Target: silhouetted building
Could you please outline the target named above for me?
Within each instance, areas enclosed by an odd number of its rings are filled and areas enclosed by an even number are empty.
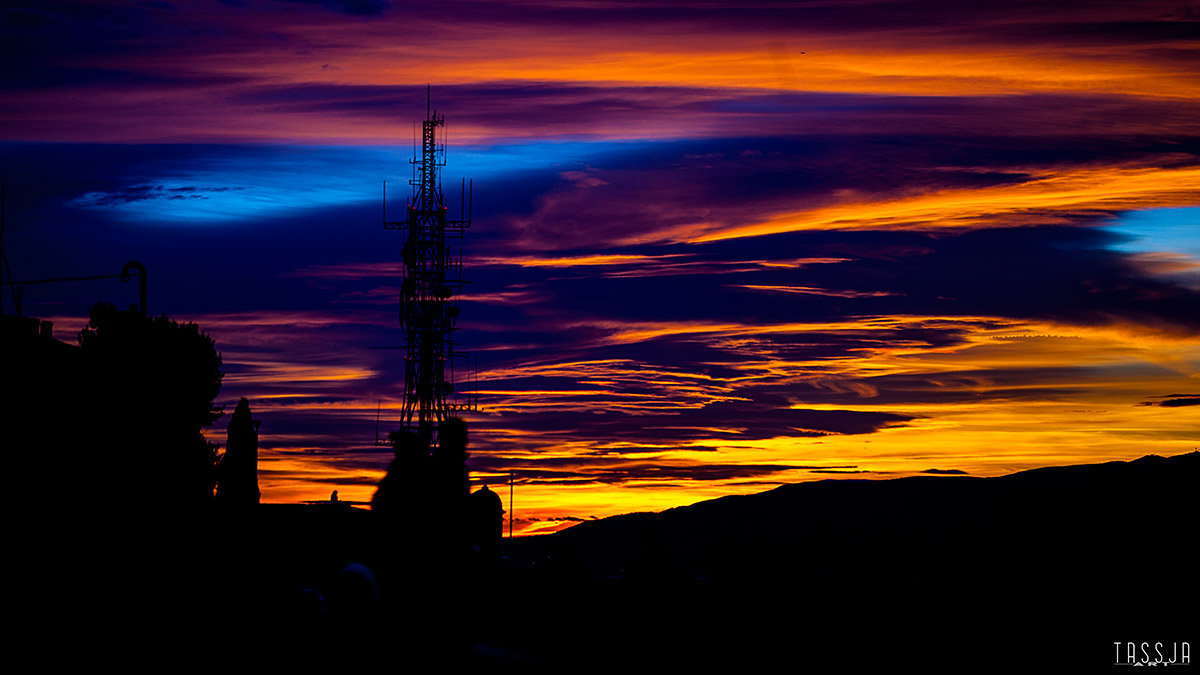
[[[257,481],[258,429],[260,422],[252,419],[249,403],[246,398],[241,398],[236,407],[228,427],[225,453],[218,467],[217,499],[225,505],[235,505],[257,504],[261,498]]]
[[[504,510],[501,497],[484,485],[481,489],[471,494],[468,507],[470,536],[474,548],[486,563],[499,562],[503,536]]]
[[[51,322],[0,312],[0,408],[3,422],[0,426],[0,445],[4,448],[11,475],[24,477],[55,475],[56,496],[49,508],[65,510],[98,498],[104,491],[97,485],[95,472],[104,466],[90,446],[94,441],[95,430],[86,423],[80,412],[88,383],[82,372],[82,353],[79,347],[54,339]],[[17,489],[32,491],[34,485],[22,482]]]
[[[23,407],[57,409],[39,397],[45,393],[51,393],[66,385],[78,384],[79,377],[70,375],[79,371],[80,349],[76,346],[54,339],[51,322],[10,314],[0,314],[0,365],[3,369],[6,412],[17,412],[8,405],[19,404]],[[13,420],[23,419],[14,413]],[[5,429],[7,434],[16,429]]]

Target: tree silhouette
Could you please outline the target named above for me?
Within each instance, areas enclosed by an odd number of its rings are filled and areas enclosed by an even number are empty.
[[[134,307],[122,310],[102,301],[90,308],[88,325],[78,336],[86,372],[87,412],[105,461],[103,475],[112,478],[112,498],[138,504],[149,502],[161,507],[192,508],[211,501],[215,480],[216,446],[205,439],[200,431],[224,414],[213,405],[224,374],[214,341],[193,323],[181,324],[165,316],[145,317]]]
[[[416,532],[424,536],[438,536],[444,538],[462,533],[464,525],[464,512],[469,491],[469,474],[466,466],[468,438],[467,422],[451,416],[442,423],[440,445],[431,451],[429,443],[411,431],[396,431],[389,436],[393,449],[394,457],[372,500],[372,509],[386,519],[414,521],[408,526],[410,532]]]
[[[429,451],[418,435],[405,431],[394,431],[389,436],[394,456],[372,499],[372,510],[393,524],[404,518],[413,518],[422,503],[425,490],[429,463]]]
[[[248,399],[243,397],[239,401],[233,413],[227,429],[226,449],[217,467],[217,487],[216,498],[227,505],[237,507],[251,506],[258,503],[261,497],[257,482],[258,435],[257,422],[253,420]]]
[[[446,658],[461,656],[469,646],[457,623],[459,609],[464,605],[467,586],[465,574],[469,557],[470,535],[466,516],[469,496],[469,474],[466,465],[469,428],[464,420],[452,417],[442,421],[437,448],[431,448],[429,440],[409,431],[398,431],[391,434],[394,457],[372,500],[372,511],[376,514],[382,558],[381,585],[391,589],[395,620],[404,627],[404,633],[425,651]]]

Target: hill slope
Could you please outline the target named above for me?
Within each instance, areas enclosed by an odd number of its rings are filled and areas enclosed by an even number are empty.
[[[570,659],[579,648],[619,660],[647,654],[694,663],[794,660],[797,664],[894,666],[918,659],[926,669],[970,663],[972,669],[1050,664],[1070,668],[1112,668],[1115,642],[1149,640],[1152,657],[1154,642],[1194,641],[1195,590],[1190,581],[1199,452],[1168,458],[1148,456],[1135,461],[1041,469],[995,478],[929,476],[876,481],[832,480],[788,485],[760,494],[722,498],[653,514],[633,514],[580,524],[539,542],[554,563],[553,582],[522,588],[534,608],[521,619],[572,646],[558,656]]]

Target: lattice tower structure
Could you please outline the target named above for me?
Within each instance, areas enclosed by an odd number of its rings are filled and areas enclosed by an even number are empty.
[[[402,230],[406,235],[402,250],[403,270],[400,297],[400,323],[405,335],[405,370],[401,428],[416,433],[433,448],[437,446],[439,426],[451,412],[475,408],[473,404],[456,404],[453,399],[455,393],[453,358],[467,356],[453,340],[460,309],[455,301],[463,289],[461,244],[451,247],[456,240],[460,242],[470,224],[469,215],[459,220],[450,220],[438,174],[445,161],[445,146],[438,144],[436,130],[444,125],[444,118],[429,110],[423,123],[420,155],[411,159],[415,175],[409,182],[413,189],[404,221],[383,222],[385,229]]]

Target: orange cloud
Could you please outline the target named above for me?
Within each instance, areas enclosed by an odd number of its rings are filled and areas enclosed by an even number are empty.
[[[653,235],[655,239],[679,240],[698,243],[805,230],[835,230],[844,229],[915,230],[1022,225],[1041,225],[1070,221],[1071,216],[1104,214],[1120,211],[1195,204],[1200,198],[1200,168],[1124,167],[1089,167],[1054,171],[1040,170],[1034,179],[1014,185],[952,190],[874,201],[869,196],[845,195],[841,204],[811,210],[781,214],[751,225],[725,226],[714,223],[700,223]]]
[[[751,290],[788,293],[795,294],[850,298],[879,297],[893,296],[898,294],[886,291],[863,291],[833,290],[802,286],[756,285],[741,284],[743,285],[731,285],[731,287],[744,288]]]

